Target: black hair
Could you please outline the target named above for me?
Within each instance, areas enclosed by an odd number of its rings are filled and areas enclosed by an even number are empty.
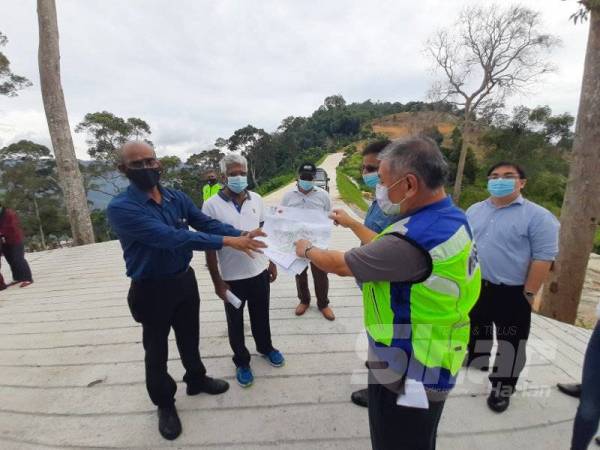
[[[519,176],[520,179],[527,179],[526,174],[524,169],[519,165],[515,163],[507,161],[500,161],[492,166],[488,171],[487,174],[488,178],[492,173],[493,171],[500,167],[501,167],[505,166],[514,168],[517,172]]]
[[[378,155],[387,145],[391,143],[390,139],[384,138],[386,139],[381,139],[371,142],[363,148],[362,153],[361,151],[362,156],[373,155]]]

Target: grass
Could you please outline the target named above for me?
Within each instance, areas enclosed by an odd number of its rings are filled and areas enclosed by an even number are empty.
[[[353,204],[363,211],[367,211],[369,205],[365,200],[359,188],[340,170],[336,170],[336,175],[337,185],[338,191],[341,197],[346,203]]]

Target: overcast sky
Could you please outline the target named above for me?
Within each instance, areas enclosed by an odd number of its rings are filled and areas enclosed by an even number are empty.
[[[423,52],[424,42],[434,30],[452,24],[462,6],[483,1],[427,0],[414,1],[382,0],[375,2],[340,0],[191,0],[57,0],[63,84],[72,130],[87,112],[106,110],[123,117],[139,117],[149,122],[159,154],[188,155],[208,148],[218,137],[229,137],[233,131],[249,123],[272,132],[284,117],[308,115],[329,95],[339,93],[349,102],[366,100],[399,101],[424,100],[431,78],[431,63]],[[0,147],[24,138],[50,145],[41,98],[37,62],[38,32],[35,0],[0,0],[0,30],[9,37],[9,44],[2,50],[10,59],[13,72],[28,77],[34,84],[14,98],[0,97]],[[512,104],[549,104],[554,111],[576,113],[584,59],[587,25],[573,25],[568,18],[578,8],[575,0],[524,0],[520,3],[542,11],[545,29],[560,37],[563,45],[551,56],[559,71],[545,78],[533,93],[509,99]],[[84,136],[73,133],[78,157],[87,158]]]

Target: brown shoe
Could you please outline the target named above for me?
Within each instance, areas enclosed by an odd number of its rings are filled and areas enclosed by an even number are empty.
[[[335,320],[335,316],[331,308],[327,306],[321,310],[322,315],[328,320],[331,321]]]
[[[307,304],[301,303],[300,302],[296,308],[295,313],[298,316],[300,316],[304,314],[309,307],[309,305]]]

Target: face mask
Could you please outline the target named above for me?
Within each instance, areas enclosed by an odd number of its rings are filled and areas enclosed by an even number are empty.
[[[313,181],[305,180],[298,180],[298,184],[299,188],[305,191],[309,191],[313,189],[314,185],[314,183]]]
[[[492,179],[488,180],[488,184],[487,188],[489,193],[494,197],[503,197],[511,194],[515,191],[516,183],[516,179],[507,179],[499,178],[497,179]]]
[[[406,197],[397,203],[393,203],[389,198],[388,191],[390,189],[379,183],[376,186],[376,199],[379,206],[385,215],[391,216],[400,214],[401,210],[401,205],[406,199]],[[403,178],[391,185],[390,188],[391,188],[405,179]]]
[[[126,174],[127,178],[135,185],[140,189],[144,191],[149,191],[154,187],[158,185],[160,178],[160,169],[156,168],[145,168],[143,169],[127,169]]]
[[[227,185],[230,190],[235,193],[238,194],[245,190],[248,185],[247,180],[247,176],[227,176]]]
[[[216,184],[216,179],[209,179],[208,182],[208,184],[212,186]]]
[[[366,186],[371,189],[376,188],[377,184],[381,181],[377,172],[371,172],[373,173],[368,173],[363,175],[363,181]]]

